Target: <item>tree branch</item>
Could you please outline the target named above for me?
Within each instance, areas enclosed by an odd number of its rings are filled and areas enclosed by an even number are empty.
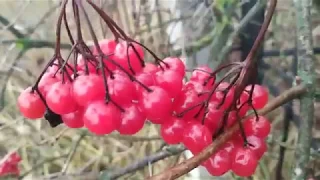
[[[314,117],[314,98],[316,81],[315,80],[315,61],[313,51],[311,15],[312,0],[295,0],[294,2],[296,13],[297,41],[298,39],[298,75],[301,79],[302,83],[306,85],[308,92],[300,100],[300,115],[303,119],[300,124],[299,129],[299,135],[298,139],[297,148],[295,152],[295,156],[296,160],[293,170],[291,179],[296,180],[302,180],[307,178],[307,168],[309,163],[310,157],[310,153],[312,138],[312,132]]]
[[[13,25],[10,25],[9,19],[8,21],[4,16],[0,15],[0,24],[1,22],[4,26],[8,26],[9,25],[8,29],[12,34],[18,38],[23,38],[25,35],[19,31],[19,30],[14,27],[14,23]]]
[[[218,147],[227,141],[235,132],[239,131],[239,127],[237,123],[222,135],[217,138],[213,143],[197,155],[171,168],[157,175],[148,178],[148,180],[172,180],[177,178],[189,172],[193,169],[197,167],[203,162],[211,156],[216,151]],[[288,102],[294,99],[307,92],[307,88],[303,85],[299,85],[292,88],[284,92],[280,95],[272,100],[262,109],[257,114],[264,115],[270,112]],[[247,116],[242,120],[245,120],[249,117]],[[252,114],[248,116],[252,116]]]

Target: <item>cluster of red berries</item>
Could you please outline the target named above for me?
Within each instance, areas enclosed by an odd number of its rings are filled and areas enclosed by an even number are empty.
[[[14,152],[7,154],[0,162],[0,177],[11,175],[16,175],[17,177],[20,173],[18,166],[18,164],[21,160],[21,157],[15,152]]]
[[[204,65],[194,70],[189,81],[184,82],[185,66],[181,59],[174,57],[168,57],[155,63],[144,63],[144,52],[141,46],[135,43],[119,42],[107,39],[99,43],[100,48],[104,54],[111,54],[101,59],[102,63],[79,55],[72,63],[65,61],[54,60],[48,66],[36,85],[28,88],[19,95],[18,104],[20,111],[26,118],[35,119],[43,117],[48,111],[56,117],[61,117],[62,123],[71,128],[79,128],[86,127],[89,131],[98,135],[104,135],[116,131],[125,135],[133,135],[142,129],[146,120],[161,126],[161,134],[165,142],[169,144],[182,143],[195,154],[200,152],[213,141],[213,137],[225,122],[226,128],[232,125],[239,119],[245,116],[250,108],[259,109],[263,108],[268,100],[268,93],[265,88],[257,84],[251,92],[252,85],[246,87],[239,100],[237,111],[228,111],[229,106],[234,102],[235,88],[227,82],[216,82],[215,76],[212,70]],[[270,122],[260,115],[258,119],[252,118],[244,124],[245,139],[242,134],[234,138],[225,144],[219,151],[203,164],[212,175],[219,176],[231,169],[239,176],[248,176],[254,172],[258,161],[266,150],[264,139],[270,131]],[[99,56],[99,48],[92,48],[92,55]]]

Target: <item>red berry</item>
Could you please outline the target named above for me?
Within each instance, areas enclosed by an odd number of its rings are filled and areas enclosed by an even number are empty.
[[[230,111],[228,115],[227,123],[227,127],[230,127],[237,122],[238,118],[240,120],[239,118],[241,118],[237,111]]]
[[[160,70],[155,64],[149,63],[145,63],[145,67],[143,69],[144,74],[145,73],[149,73],[154,74]]]
[[[267,150],[267,146],[265,142],[261,139],[255,136],[248,136],[246,137],[248,144],[249,142],[248,147],[249,148],[251,149],[255,152],[257,159],[260,159]]]
[[[172,111],[172,102],[170,97],[167,92],[163,89],[157,86],[152,86],[148,87],[152,90],[152,92],[144,91],[142,93],[138,101],[139,101],[139,105],[146,114],[147,117],[150,121],[155,120],[161,119],[162,122],[166,121],[165,117],[166,118],[171,115]]]
[[[84,110],[81,108],[82,109],[78,109],[77,111],[66,114],[61,115],[62,120],[67,127],[72,128],[82,128],[84,126],[83,117]]]
[[[184,90],[191,90],[191,89],[196,91],[197,93],[201,93],[208,92],[204,95],[207,95],[209,92],[209,88],[205,86],[203,86],[200,82],[194,81],[190,81],[186,83],[185,83],[183,87]]]
[[[160,71],[156,73],[156,81],[157,85],[167,91],[170,96],[170,97],[175,98],[181,91],[183,84],[182,82],[183,78],[179,73],[172,70],[167,70],[165,71]]]
[[[185,74],[185,66],[181,59],[180,59],[176,57],[168,57],[164,59],[163,58],[163,62],[167,64],[165,65],[161,65],[166,69],[172,70],[174,71],[181,75],[183,78]],[[168,64],[168,68],[167,66]]]
[[[208,113],[207,113],[205,118],[204,125],[208,127],[208,128],[213,134],[217,129],[218,127],[222,117],[223,117],[224,111],[217,109],[216,110],[216,105],[212,103],[209,103],[208,108]],[[202,118],[201,115],[200,118]]]
[[[210,69],[208,66],[201,66],[197,68],[192,72],[191,78],[190,76],[190,81],[193,81],[201,83],[203,85],[206,81],[207,83],[206,87],[210,87],[214,84],[215,80],[215,77],[210,77],[210,73],[212,73],[211,67]]]
[[[226,89],[228,88],[230,84],[226,82],[223,82],[219,84],[215,92],[212,96],[211,99],[212,102],[218,104],[216,105],[221,105],[219,104],[223,103],[220,108],[222,109],[226,109],[232,104],[234,97],[234,89],[232,86],[230,89]]]
[[[100,41],[99,40],[99,45],[101,49],[104,54],[109,55],[113,53],[114,53],[117,43],[115,40],[111,39],[105,39]],[[92,49],[93,54],[97,55],[98,54],[98,50],[95,46],[93,50]]]
[[[189,90],[185,90],[181,91],[179,95],[175,98],[173,103],[174,111],[179,114],[179,113],[183,113],[183,114],[183,118],[188,119],[193,119],[196,114],[197,114],[201,107],[202,106],[198,106],[194,108],[193,107],[198,104],[202,102],[202,100],[203,100],[201,96],[199,97],[197,92],[195,90],[191,89]],[[184,113],[182,112],[186,112]]]
[[[232,163],[231,168],[234,173],[239,176],[243,177],[247,177],[252,175],[255,171],[258,164],[258,160],[253,150],[245,147],[238,147],[235,151],[235,152],[231,160]]]
[[[189,123],[184,130],[183,135],[183,141],[182,139],[183,144],[193,153],[196,154],[200,152],[205,148],[212,143],[212,137],[211,133],[207,127],[197,122],[192,122],[194,123]]]
[[[41,99],[39,95],[36,91],[32,92],[32,87],[29,87],[23,91],[19,96],[17,102],[18,107],[23,116],[30,119],[34,119],[41,118],[44,114],[46,109],[45,105]]]
[[[61,115],[63,114],[67,114],[76,111],[78,107],[76,102],[74,98],[73,97],[72,90],[72,86],[70,83],[66,83],[58,82],[54,84],[53,84],[51,88],[48,92],[46,97],[46,101],[48,105],[49,108],[54,112]]]
[[[171,118],[167,120],[168,121],[161,125],[161,135],[164,141],[169,144],[177,144],[181,142],[183,138],[183,134],[185,126],[187,125],[186,121],[185,121],[182,119],[174,117],[171,117]]]
[[[98,135],[101,135],[108,134],[115,130],[119,128],[121,124],[120,114],[120,110],[115,106],[111,103],[106,104],[104,101],[96,101],[89,103],[84,112],[84,114],[83,118],[84,124],[88,129],[90,131]]]
[[[244,127],[245,132],[247,136],[254,135],[260,138],[266,138],[270,132],[271,128],[271,126],[270,122],[266,117],[262,116],[258,116],[258,120],[256,117],[252,117],[246,120],[243,125]]]
[[[109,91],[111,99],[120,104],[126,104],[131,103],[133,99],[137,99],[138,94],[137,93],[136,88],[134,84],[128,77],[121,74],[117,74],[114,79],[110,78],[108,79],[108,83]]]
[[[132,135],[138,132],[143,128],[146,118],[145,114],[139,110],[137,106],[134,104],[130,104],[128,105],[123,107],[125,111],[121,113],[121,124],[119,128],[117,129],[120,134],[128,135]]]
[[[220,149],[224,149],[225,150],[230,154],[232,154],[237,147],[239,147],[240,144],[235,142],[234,140],[229,140],[221,146]]]
[[[252,97],[252,104],[255,109],[260,109],[264,107],[267,104],[268,100],[268,90],[264,87],[260,85],[255,84],[254,87]],[[248,91],[250,91],[252,89],[252,85],[248,85],[245,89]]]
[[[53,84],[59,81],[60,80],[55,77],[54,77],[52,73],[45,73],[42,77],[38,85],[38,88],[44,97],[45,97],[47,93],[50,89]]]
[[[231,159],[229,154],[226,150],[222,149],[220,149],[204,163],[205,166],[207,170],[211,175],[216,176],[221,176],[227,172],[231,169]]]
[[[115,70],[116,68],[117,67],[107,59],[109,59],[113,59],[115,50],[117,43],[115,40],[109,39],[106,39],[99,41],[99,45],[101,49],[104,54],[104,55],[108,56],[108,58],[104,58],[104,62],[106,67],[110,70]],[[92,51],[94,55],[98,55],[98,50],[95,46]]]
[[[97,71],[96,66],[97,68],[97,63],[93,61],[83,58],[82,55],[79,55],[77,61],[77,70],[83,71],[86,72],[87,67],[90,74],[91,73],[96,73]],[[70,74],[71,76],[72,71]]]
[[[73,96],[76,101],[80,106],[84,106],[88,104],[89,102],[97,100],[101,100],[103,99],[105,95],[105,91],[104,84],[102,77],[95,74],[89,74],[91,75],[86,75],[78,76],[74,82],[73,83],[73,89],[72,87],[73,92]]]
[[[145,72],[144,72],[137,74],[135,77],[137,80],[138,81],[142,83],[144,85],[148,87],[148,86],[152,86],[156,85],[155,78],[154,74]],[[136,91],[139,92],[145,91],[145,90],[139,83],[135,82]]]
[[[118,43],[115,49],[114,59],[120,65],[126,70],[130,73],[132,73],[130,69],[128,68],[131,66],[134,72],[137,73],[141,72],[143,68],[141,63],[140,61],[140,57],[142,61],[144,59],[144,55],[142,47],[140,45],[133,43],[132,42],[130,46],[127,42],[122,42]],[[128,61],[129,58],[129,63]]]

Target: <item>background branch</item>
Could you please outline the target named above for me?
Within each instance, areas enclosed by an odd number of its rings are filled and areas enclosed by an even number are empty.
[[[315,61],[313,51],[312,33],[311,16],[311,10],[312,0],[295,0],[294,2],[296,13],[296,18],[298,53],[298,75],[301,79],[302,83],[306,85],[308,91],[300,100],[300,115],[302,119],[299,127],[299,134],[297,146],[295,153],[295,164],[291,180],[302,180],[307,178],[307,168],[309,164],[310,157],[310,153],[312,138],[312,132],[314,117],[314,96],[316,84],[315,77]]]

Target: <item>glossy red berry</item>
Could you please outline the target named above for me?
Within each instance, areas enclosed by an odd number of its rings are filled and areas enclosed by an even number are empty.
[[[183,78],[178,72],[171,70],[168,70],[164,71],[160,71],[156,73],[156,81],[157,85],[167,91],[171,98],[175,98],[181,91],[183,84],[182,82]]]
[[[255,109],[260,109],[264,107],[267,104],[268,100],[268,90],[264,87],[260,85],[255,84],[254,87],[252,97],[252,104]],[[250,92],[251,88],[252,90],[252,85],[249,85],[244,89]]]
[[[141,63],[140,61],[140,57],[142,61],[144,59],[144,55],[142,47],[140,45],[133,43],[129,44],[126,42],[121,42],[117,44],[114,54],[113,59],[126,70],[130,73],[132,73],[129,67],[131,66],[133,71],[136,73],[137,73],[141,72],[143,68]],[[129,63],[128,61],[129,58]]]
[[[133,104],[128,104],[130,105],[123,106],[123,107],[125,111],[121,113],[121,124],[119,128],[116,130],[121,134],[128,135],[132,135],[137,133],[138,132],[143,128],[146,118],[145,114],[141,111],[138,109],[137,105]]]
[[[206,86],[210,87],[214,84],[215,80],[215,77],[210,76],[210,73],[212,73],[212,69],[207,66],[201,66],[197,68],[192,72],[191,78],[190,76],[190,81],[193,81],[201,83],[203,85],[206,81],[207,85]]]
[[[183,113],[183,118],[188,119],[192,119],[197,114],[201,107],[199,106],[192,108],[196,105],[202,102],[202,97],[199,97],[197,92],[195,90],[191,89],[190,90],[186,89],[188,90],[184,90],[174,99],[173,104],[174,111],[178,114]]]
[[[220,105],[221,104],[220,108],[222,109],[226,109],[232,104],[234,97],[234,88],[232,87],[229,89],[228,89],[230,84],[226,82],[223,82],[219,84],[215,92],[212,96],[211,99],[212,102],[218,104],[216,105]]]
[[[196,154],[200,152],[205,148],[212,143],[212,137],[211,133],[207,127],[197,122],[192,122],[188,124],[184,130],[183,135],[183,139],[182,141],[185,146],[193,153]]]
[[[247,147],[251,149],[255,152],[257,159],[260,159],[267,150],[267,146],[265,142],[262,139],[255,136],[247,136],[246,138],[248,143]]]
[[[208,127],[208,128],[212,133],[212,134],[218,129],[220,121],[224,114],[224,111],[221,110],[216,108],[216,104],[210,103],[209,102],[208,109],[208,113],[207,113],[205,118],[204,125]],[[200,118],[202,118],[201,115]]]
[[[170,117],[165,123],[161,125],[161,128],[160,132],[163,139],[166,143],[171,144],[176,144],[181,142],[183,138],[184,127],[185,128],[187,124],[188,123],[184,120],[179,118],[174,117]]]
[[[152,92],[144,91],[142,93],[138,101],[139,101],[139,107],[146,113],[147,119],[151,121],[153,120],[157,120],[161,119],[162,123],[166,121],[166,118],[170,116],[172,112],[172,101],[170,97],[167,92],[163,89],[157,86],[152,86],[148,87],[152,90]]]
[[[32,87],[29,87],[23,91],[19,96],[17,102],[18,107],[23,116],[30,119],[36,119],[40,118],[44,115],[46,108],[44,103],[41,99],[38,93],[35,91],[32,92]]]
[[[97,71],[97,63],[87,59],[83,58],[82,55],[79,55],[77,61],[77,68],[78,70],[86,72],[88,70],[89,73],[96,73]],[[71,71],[70,76],[72,73]]]
[[[255,135],[256,136],[260,138],[266,138],[270,132],[271,130],[271,125],[269,120],[264,116],[258,116],[258,120],[255,116],[246,120],[243,125],[244,127],[245,132],[247,136]]]
[[[144,85],[148,87],[148,86],[152,86],[156,85],[155,77],[156,76],[152,73],[143,72],[138,74],[135,77],[137,80],[138,81]],[[143,87],[137,82],[135,82],[136,91],[139,92],[140,92],[147,90]]]
[[[61,115],[62,120],[67,127],[72,128],[82,128],[84,126],[83,117],[84,110],[81,108],[77,110],[77,111],[66,114]]]
[[[81,106],[85,106],[92,101],[98,100],[102,100],[106,94],[102,77],[96,74],[88,74],[90,75],[86,75],[78,76],[76,79],[73,83],[72,89],[73,91],[73,96],[77,103]]]
[[[53,76],[53,73],[45,73],[42,77],[40,81],[39,80],[38,88],[44,97],[45,97],[47,93],[50,89],[53,84],[59,81],[60,80]]]
[[[161,69],[154,64],[150,63],[145,63],[145,67],[143,69],[144,74],[145,73],[149,73],[154,74],[160,70]]]
[[[109,91],[111,99],[120,104],[126,104],[131,103],[133,99],[137,99],[138,95],[136,89],[136,87],[132,81],[127,77],[123,75],[119,74],[113,79],[111,78],[108,79],[108,83]]]
[[[83,119],[85,127],[87,127],[89,131],[98,135],[103,135],[108,134],[115,130],[119,128],[121,124],[120,114],[121,114],[119,109],[111,103],[106,104],[104,101],[96,101],[89,103],[87,107],[85,109]]]
[[[53,84],[51,88],[48,92],[46,97],[46,101],[48,105],[49,108],[54,112],[61,115],[63,114],[67,114],[73,112],[77,110],[78,106],[73,96],[72,90],[72,86],[70,83],[66,83],[58,82],[54,84]]]
[[[221,176],[227,172],[231,169],[231,159],[229,154],[226,150],[222,149],[220,149],[213,155],[204,163],[205,167],[209,173],[213,176]]]
[[[183,78],[185,74],[185,66],[181,59],[180,59],[176,57],[168,57],[164,59],[163,58],[163,62],[166,64],[161,66],[165,68],[166,69],[168,69],[176,72],[182,76]]]
[[[231,168],[233,172],[237,175],[241,177],[247,177],[252,175],[255,171],[258,164],[258,160],[255,153],[252,149],[244,147],[238,147],[235,151],[231,160],[232,163]]]

